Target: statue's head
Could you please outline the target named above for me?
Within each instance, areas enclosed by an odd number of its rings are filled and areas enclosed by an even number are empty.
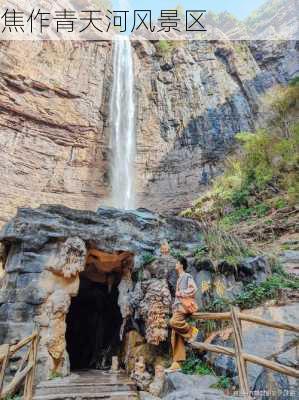
[[[162,364],[157,364],[155,367],[155,377],[159,378],[163,378],[165,375],[165,369]]]
[[[170,251],[170,248],[168,243],[167,240],[165,240],[161,243],[160,250],[161,254],[164,255],[169,255]]]
[[[144,373],[146,369],[144,358],[145,357],[140,356],[135,363],[135,371],[139,373]]]

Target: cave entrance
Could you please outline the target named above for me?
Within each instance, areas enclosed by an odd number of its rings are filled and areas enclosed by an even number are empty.
[[[127,252],[106,253],[95,249],[90,249],[88,255],[85,269],[80,275],[80,281],[79,290],[77,296],[72,299],[69,311],[66,320],[67,325],[66,334],[66,345],[70,360],[70,364],[71,370],[88,369],[109,369],[111,366],[112,356],[117,355],[120,348],[120,331],[122,323],[122,317],[118,303],[118,286],[121,280],[122,275],[129,267],[131,270],[133,263],[133,255]]]

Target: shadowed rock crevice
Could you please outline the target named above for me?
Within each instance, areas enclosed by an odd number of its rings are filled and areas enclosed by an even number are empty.
[[[94,282],[88,279],[81,277],[78,295],[72,299],[66,320],[67,327],[66,332],[66,339],[67,349],[70,360],[70,366],[71,370],[75,370],[87,368],[105,369],[109,369],[111,365],[111,359],[113,355],[117,355],[120,344],[120,329],[122,322],[122,318],[118,304],[118,290],[116,285],[110,288],[104,283]]]

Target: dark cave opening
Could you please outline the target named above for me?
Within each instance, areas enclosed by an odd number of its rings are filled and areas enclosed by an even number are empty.
[[[111,365],[112,356],[118,353],[120,345],[119,333],[122,322],[122,318],[118,304],[118,288],[114,285],[109,289],[108,284],[93,281],[82,277],[80,281],[79,294],[72,299],[71,305],[66,320],[67,324],[66,337],[67,350],[69,355],[71,370],[86,369],[109,369]]]

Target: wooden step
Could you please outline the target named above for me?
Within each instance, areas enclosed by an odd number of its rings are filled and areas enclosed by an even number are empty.
[[[84,399],[91,400],[138,400],[139,398],[137,392],[120,392],[111,394],[107,393],[103,394],[99,393],[98,394],[90,393],[86,393],[82,394],[74,393],[57,394],[49,395],[42,395],[34,396],[33,400],[80,400],[86,400]]]
[[[66,378],[59,378],[43,382],[37,385],[33,400],[85,400],[83,399],[92,400],[138,400],[138,394],[136,386],[130,378],[125,373],[112,373],[94,370],[86,371],[78,371]]]
[[[37,388],[35,392],[36,396],[40,395],[63,394],[71,392],[80,394],[88,392],[97,394],[98,393],[113,393],[122,391],[130,392],[134,392],[134,387],[131,387],[123,385],[109,385],[111,386],[92,385],[91,384],[87,386],[81,385],[83,386],[64,386]]]

